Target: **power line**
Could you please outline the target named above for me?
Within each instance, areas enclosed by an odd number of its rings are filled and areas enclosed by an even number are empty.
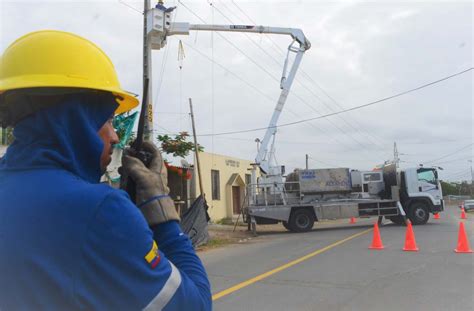
[[[143,11],[141,11],[134,7],[121,0],[118,0],[118,3],[123,5],[135,11],[136,12],[141,13],[139,14],[143,15]]]
[[[218,35],[245,56],[259,68],[265,72],[275,80],[280,83],[280,80],[266,69],[257,62],[250,57],[249,57],[247,53],[246,53],[225,36],[218,32],[216,34]],[[192,14],[205,24],[207,25],[206,21],[198,15],[180,0],[177,1]]]
[[[312,118],[304,119],[292,122],[274,126],[274,128],[278,128],[290,126],[311,121],[321,119],[340,114],[364,108],[378,104],[416,91],[436,84],[454,77],[461,75],[470,71],[474,69],[474,68],[470,68],[462,71],[445,77],[428,83],[418,87],[402,92],[365,104],[357,106],[331,113]],[[233,131],[217,133],[211,135],[219,136],[217,135],[225,135],[243,133],[259,131],[266,130],[270,127],[260,127],[262,128],[257,128],[237,131]],[[199,136],[210,136],[211,134],[202,134]]]
[[[274,103],[275,100],[270,96],[264,93],[258,88],[254,85],[248,82],[238,74],[232,71],[220,63],[214,60],[210,57],[195,47],[186,42],[183,42],[186,46],[194,51],[211,62],[215,64],[228,73],[249,87],[262,96],[270,102]],[[328,133],[326,129],[318,127],[317,125],[310,123],[307,124],[313,128],[314,128],[323,133]],[[330,138],[336,142],[347,147],[349,146],[331,135]],[[300,119],[300,116],[289,108],[288,107],[284,108],[290,113]]]
[[[216,33],[222,38],[230,44],[248,59],[272,78],[279,83],[279,79],[272,74],[242,50],[220,33]],[[163,82],[163,78],[166,68],[165,64],[169,53],[169,47],[167,45],[161,68],[161,78],[158,83],[158,88],[155,97],[155,101],[156,103],[161,92],[161,87]],[[331,124],[343,134],[349,137],[363,148],[362,150],[366,150],[368,152],[362,143],[350,134],[346,132],[340,127],[332,121],[328,120]],[[279,62],[247,34],[245,34],[251,41],[269,57],[273,59],[277,64],[281,64]],[[182,2],[179,0],[177,1],[192,14],[204,23],[206,24],[205,20],[199,16]],[[317,113],[321,113],[302,98],[293,92],[293,95],[311,109]],[[307,87],[297,79],[298,82],[326,106],[331,110],[331,108]],[[208,2],[211,7],[219,12],[223,16],[232,23],[232,21],[220,10],[211,2]],[[131,6],[119,0],[120,3],[141,14],[144,14]],[[344,119],[342,119],[346,124],[353,128],[356,132],[360,132],[360,130],[355,128]],[[309,123],[309,125],[316,128],[321,131],[321,128]],[[345,144],[334,138],[338,143]],[[269,38],[272,43],[276,45],[274,41]],[[176,13],[172,21],[176,19]],[[295,113],[291,113],[298,117]],[[235,2],[234,5],[238,6]]]
[[[257,42],[247,34],[243,34],[266,55],[272,59],[275,63],[281,66],[281,63],[274,56],[269,53]],[[331,112],[335,110],[331,107],[309,88],[305,85],[297,78],[295,78],[296,81],[318,100],[326,106]],[[344,130],[332,121],[329,122],[335,127],[342,133],[348,136],[352,139],[358,144],[362,147],[362,150],[366,150],[365,146],[357,139],[349,133],[344,131]],[[209,4],[216,10],[228,21],[232,24],[235,23],[229,18],[219,9],[212,3]],[[348,122],[340,115],[341,120],[355,131],[360,133],[360,130],[356,129],[353,125]],[[301,98],[299,98],[302,102],[306,104],[309,108],[319,114],[322,114],[317,110],[310,104]],[[384,146],[377,145],[378,148],[384,149]],[[295,94],[294,90],[292,94]],[[222,1],[221,4],[224,5]]]
[[[308,159],[314,162],[320,163],[327,166],[333,167],[337,167],[339,166],[335,165],[322,161],[318,159],[315,159],[310,156],[308,156]]]
[[[268,75],[274,80],[280,83],[280,80],[257,62],[241,49],[231,41],[217,31],[217,34],[231,45],[249,60]],[[363,151],[370,153],[370,151],[358,140],[349,133],[345,132],[344,130],[331,120],[327,121],[335,127],[335,128],[361,146]],[[302,102],[311,109],[317,113],[321,113],[300,96],[294,92],[290,93]],[[205,24],[207,24],[205,20],[195,13],[195,12],[178,0],[178,2],[192,14]],[[232,23],[232,21],[221,11],[217,8],[215,6],[212,2],[208,2],[211,7],[216,10],[228,20]],[[251,41],[255,44],[261,49],[264,50],[264,49],[252,40]],[[265,51],[264,52],[271,57],[273,57]],[[213,136],[212,133],[206,136]],[[320,97],[315,96],[320,100]],[[304,88],[307,87],[302,84]]]
[[[385,147],[379,143],[372,139],[373,138],[375,139],[376,137],[362,128],[360,123],[356,121],[355,122],[358,126],[357,128],[355,127],[341,116],[341,119],[351,128],[355,131],[362,135],[366,136],[370,140],[376,145],[384,151]],[[345,108],[342,106],[331,96],[308,74],[302,69],[300,69],[301,73],[311,82],[325,94],[335,104],[341,109]],[[318,96],[310,89],[302,83],[300,79],[296,78],[295,80],[326,106],[330,111],[334,111],[334,109],[326,104],[326,102]],[[255,21],[247,14],[246,14],[242,8],[233,1],[232,2],[235,7],[241,12],[255,25],[256,25]],[[272,37],[267,37],[273,45],[282,51],[282,49],[270,38]],[[377,139],[383,143],[385,143],[381,139]],[[266,54],[268,53],[260,47]],[[272,57],[272,59],[276,59]]]
[[[438,158],[437,158],[433,160],[427,161],[424,163],[430,163],[435,162],[439,160],[443,159],[455,154],[468,148],[474,145],[474,143],[471,143],[453,152]]]
[[[470,171],[466,170],[461,171],[456,173],[450,174],[444,178],[448,179],[458,179],[458,180],[462,178],[466,177],[471,174]]]
[[[473,156],[472,156],[465,158],[461,158],[445,161],[440,162],[436,162],[436,165],[444,164],[449,163],[462,161],[466,161],[473,158]]]

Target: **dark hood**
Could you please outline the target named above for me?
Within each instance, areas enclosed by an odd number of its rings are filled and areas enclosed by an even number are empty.
[[[103,148],[103,143],[97,132],[115,111],[117,104],[112,94],[108,93],[79,93],[66,95],[57,104],[41,110],[22,120],[16,125],[13,132],[15,139],[0,162],[0,171],[25,170],[48,168],[57,168],[66,170],[87,181],[93,183],[99,182],[101,176],[100,159]]]

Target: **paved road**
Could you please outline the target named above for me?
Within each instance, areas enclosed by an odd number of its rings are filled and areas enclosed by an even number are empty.
[[[427,225],[414,227],[418,246],[420,251],[416,253],[403,252],[405,227],[387,225],[380,229],[385,249],[381,251],[368,250],[372,235],[371,230],[326,250],[324,248],[346,238],[370,229],[373,220],[360,220],[357,225],[339,224],[318,225],[312,232],[297,234],[283,232],[265,233],[249,243],[235,245],[205,252],[200,255],[207,269],[215,295],[238,284],[243,287],[213,301],[215,310],[363,310],[474,310],[474,254],[456,254],[452,251],[456,247],[460,211],[452,206],[441,216],[441,220],[431,220]],[[313,256],[256,282],[253,278],[311,253]],[[465,224],[472,247],[474,247],[474,213],[470,213]]]

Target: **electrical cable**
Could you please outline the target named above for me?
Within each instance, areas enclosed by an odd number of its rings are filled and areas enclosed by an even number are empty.
[[[232,42],[224,36],[218,32],[217,33],[218,35],[230,44],[249,60],[262,70],[268,75],[276,81],[280,83],[279,79],[272,74],[265,68],[252,58],[246,53]],[[348,136],[354,141],[361,146],[362,150],[370,154],[371,152],[357,139],[350,133],[346,132],[332,120],[328,120],[329,124],[330,123],[343,134]],[[297,98],[307,106],[315,112],[320,113],[310,104],[300,96],[294,92],[290,93]],[[193,11],[179,0],[177,1],[191,13],[204,23],[207,24],[203,18],[202,18]],[[218,10],[213,3],[208,1],[209,5],[214,9]],[[218,12],[229,20],[220,10]],[[231,24],[233,22],[230,20]],[[350,125],[347,121],[346,123]]]
[[[444,164],[449,163],[462,161],[466,161],[470,159],[473,159],[473,156],[472,155],[466,158],[461,158],[445,161],[440,162],[436,162],[436,165]]]
[[[455,154],[468,148],[474,145],[474,143],[471,143],[453,152],[438,158],[436,158],[436,159],[424,162],[425,163],[430,163],[435,162],[439,160],[443,159]]]
[[[260,89],[248,82],[238,74],[232,71],[220,63],[214,60],[210,57],[195,47],[186,42],[183,42],[186,46],[211,62],[212,62],[231,75],[249,87],[262,96],[270,102],[274,104],[275,100],[267,94],[263,93]],[[327,129],[320,127],[312,123],[306,123],[311,127],[316,129],[320,132],[329,134]],[[336,138],[332,135],[328,135],[328,137],[338,143],[347,147],[348,145]],[[286,106],[285,110],[300,119],[300,116],[292,110]]]
[[[276,128],[286,127],[303,123],[315,120],[322,119],[336,115],[364,108],[378,104],[419,90],[436,84],[457,76],[461,75],[470,71],[474,69],[472,67],[467,69],[431,82],[422,85],[418,87],[413,88],[406,91],[400,92],[390,96],[374,101],[362,105],[354,106],[350,108],[319,116],[300,120],[292,122],[286,123],[279,125],[273,127]],[[262,127],[260,128],[256,128],[244,130],[216,133],[212,134],[216,136],[221,135],[227,135],[241,133],[253,132],[258,131],[266,130],[270,127]],[[202,134],[199,136],[210,136],[210,134]]]
[[[315,162],[318,162],[324,165],[331,167],[339,167],[338,165],[334,165],[326,162],[324,161],[318,160],[320,159],[315,159],[310,156],[308,156],[308,159]]]
[[[361,135],[365,136],[371,140],[373,144],[380,148],[381,150],[385,150],[386,148],[378,142],[375,141],[375,136],[368,132],[363,129],[360,123],[354,120],[358,125],[358,127],[354,127],[351,123],[347,121],[344,117],[340,116],[341,120],[348,126],[353,130]],[[308,77],[306,78],[311,81],[329,98],[341,109],[345,109],[338,102],[325,91],[302,69],[300,69],[301,73]],[[305,85],[302,82],[299,78],[295,78],[296,81],[307,90],[322,103],[331,111],[335,110],[331,107],[322,99],[309,88]],[[255,21],[246,14],[241,7],[237,5],[233,0],[232,2],[237,8],[240,11],[255,25],[256,25]],[[259,45],[259,48],[272,58],[275,62],[279,64],[279,63],[275,58],[270,55]],[[273,45],[279,47],[271,38],[272,37],[267,36]],[[382,141],[381,139],[378,140]]]
[[[381,150],[386,150],[386,148],[382,145],[373,139],[369,133],[365,131],[365,135],[363,132],[362,126],[356,127],[346,120],[343,116],[338,116],[348,127],[352,129],[352,132],[344,131],[344,129],[332,121],[329,121],[332,125],[342,133],[348,136],[360,146],[365,151],[369,153],[371,152],[364,146],[364,142],[367,146],[366,140],[372,141],[370,142]],[[328,104],[311,89],[304,84],[298,77],[295,77],[295,81],[304,88],[320,102],[328,109],[333,112],[335,109]],[[281,66],[281,63],[274,57],[270,54],[257,42],[253,38],[247,34],[244,35],[266,55],[272,59],[277,65]],[[312,110],[319,114],[321,114],[319,111],[314,108],[315,107],[304,100],[304,99],[296,95],[296,97]],[[232,24],[235,23],[220,10],[214,4],[214,8],[228,21]],[[353,132],[365,137],[365,141],[362,142],[354,136],[352,134]],[[333,98],[333,100],[339,108],[343,109],[342,105],[341,107]],[[379,151],[377,151],[380,155],[384,156],[385,154]],[[295,90],[291,93],[295,96]],[[221,4],[224,5],[224,4],[221,0]]]
[[[467,177],[471,175],[471,172],[469,171],[462,171],[464,172],[459,172],[456,174],[451,174],[445,177],[446,180],[459,180],[463,178]]]
[[[331,113],[312,118],[305,119],[275,126],[277,128],[279,128],[294,125],[311,121],[321,119],[367,107],[419,90],[441,82],[454,77],[468,72],[474,69],[473,67],[443,78],[403,92],[362,105],[356,106]],[[266,127],[262,128],[258,128],[246,130],[219,133],[205,134],[197,135],[200,136],[216,136],[251,132],[263,130],[266,130],[270,127]],[[264,68],[254,61],[244,52],[230,41],[219,33],[218,33],[222,38],[232,45],[261,69],[276,80],[276,78]],[[196,17],[205,23],[205,21],[196,14],[179,0],[177,1]],[[141,14],[144,12],[139,11],[135,8],[119,0],[118,2],[123,5],[128,7]],[[331,97],[313,80],[313,83],[319,87],[324,93],[336,103],[336,101]],[[429,163],[442,159],[453,154],[449,154],[440,158],[426,162]],[[249,18],[233,0],[232,2],[235,6]],[[455,153],[473,145],[471,144],[459,150],[454,152]],[[309,75],[305,73],[308,79],[312,79]],[[164,64],[162,67],[162,75],[164,72]],[[159,87],[161,88],[162,79],[161,78]],[[167,52],[165,58],[163,64],[165,63]],[[157,100],[159,92],[158,92],[156,98]],[[176,13],[174,17],[175,19],[177,14]],[[213,7],[212,3],[209,4]],[[338,103],[339,107],[341,107]]]
[[[135,11],[136,12],[141,13],[139,14],[143,15],[143,11],[141,11],[134,7],[121,0],[118,0],[118,3],[123,5]]]

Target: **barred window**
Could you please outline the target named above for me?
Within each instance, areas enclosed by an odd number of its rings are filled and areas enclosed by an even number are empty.
[[[211,170],[211,178],[212,196],[212,200],[220,200],[220,178],[219,171],[217,170]]]

